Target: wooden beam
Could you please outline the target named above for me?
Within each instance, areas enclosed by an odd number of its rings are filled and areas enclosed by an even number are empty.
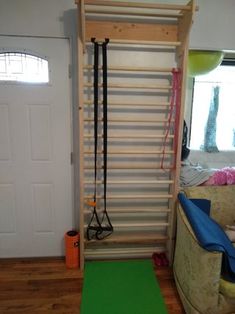
[[[90,40],[92,38],[108,38],[112,40],[119,40],[146,41],[153,41],[176,42],[177,40],[177,25],[168,24],[160,25],[156,24],[134,23],[123,22],[99,21],[88,20],[86,23],[86,40]]]

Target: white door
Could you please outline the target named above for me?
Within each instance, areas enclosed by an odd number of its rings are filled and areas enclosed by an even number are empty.
[[[71,150],[71,111],[70,82],[68,76],[69,52],[69,42],[65,39],[0,37],[0,52],[19,51],[44,56],[48,60],[49,68],[49,84],[43,84],[0,82],[0,257],[60,256],[64,254],[63,238],[65,232],[73,226],[72,196],[70,154]]]

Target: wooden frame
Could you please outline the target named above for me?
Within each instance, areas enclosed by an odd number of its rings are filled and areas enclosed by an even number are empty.
[[[159,140],[174,141],[177,147],[181,148],[185,95],[188,47],[190,29],[193,21],[194,14],[197,9],[193,0],[186,5],[165,4],[132,2],[121,2],[102,0],[75,0],[78,7],[78,59],[79,63],[78,70],[79,134],[79,142],[80,158],[79,162],[80,182],[79,186],[80,200],[80,266],[83,270],[85,256],[92,256],[92,247],[86,251],[87,241],[84,236],[85,218],[88,212],[86,201],[91,195],[85,193],[85,186],[91,186],[94,180],[86,177],[88,172],[93,171],[93,165],[85,159],[93,155],[93,148],[89,146],[84,147],[86,140],[92,145],[92,134],[83,128],[88,124],[93,124],[92,116],[84,116],[84,112],[93,104],[92,100],[84,98],[83,90],[93,89],[92,83],[84,79],[84,73],[93,71],[93,66],[84,61],[84,56],[91,37],[95,37],[97,41],[102,41],[108,37],[110,41],[109,45],[130,46],[143,46],[158,47],[162,49],[173,49],[177,60],[177,65],[181,75],[179,116],[170,123],[177,123],[178,134],[156,134],[134,133],[127,135],[110,133],[108,141],[131,140]],[[179,184],[179,178],[181,158],[181,149],[175,151],[168,147],[163,149],[130,149],[108,150],[109,156],[123,155],[144,156],[174,156],[175,162],[175,168],[168,162],[164,169],[170,174],[168,179],[148,179],[144,180],[136,179],[116,180],[108,178],[108,184],[114,186],[130,185],[147,187],[151,185],[164,187],[168,184],[168,191],[164,192],[133,195],[129,193],[119,194],[107,194],[107,200],[139,200],[152,199],[159,200],[163,198],[168,200],[170,206],[154,208],[146,206],[142,209],[136,208],[114,207],[110,209],[111,213],[119,212],[158,213],[168,217],[166,222],[157,222],[150,224],[142,222],[143,228],[150,226],[167,227],[167,235],[156,235],[148,233],[140,233],[132,237],[118,235],[104,240],[105,245],[110,244],[138,244],[157,243],[164,244],[171,262],[174,250],[175,222],[175,207]],[[159,100],[153,102],[148,100],[134,102],[121,99],[117,101],[112,99],[109,103],[110,108],[156,108],[170,110],[170,102]],[[163,76],[169,75],[173,67],[158,67],[109,65],[107,70],[112,72],[157,73]],[[167,126],[168,120],[164,118],[146,118],[110,118],[109,123],[114,124],[145,124],[162,125],[162,129]],[[119,84],[109,83],[109,89],[144,89],[169,93],[171,86],[160,84]],[[110,170],[120,169],[128,171],[137,169],[142,171],[161,170],[161,168],[152,162],[146,163],[134,162],[128,165],[124,163],[114,163],[109,166]],[[151,251],[152,247],[148,249],[144,247],[136,249],[136,254]],[[119,252],[124,255],[124,248],[116,249],[111,247],[109,252]],[[138,223],[129,222],[124,227],[133,228],[137,227]],[[98,249],[94,249],[94,256],[99,256]],[[100,256],[104,256],[104,250],[100,249]],[[102,195],[98,195],[97,199],[102,201]],[[97,185],[102,184],[102,180],[98,180]],[[122,227],[122,224],[113,223],[117,226]],[[102,169],[102,165],[98,164],[98,169]],[[102,150],[98,150],[98,154],[102,154]],[[130,248],[130,252],[134,252],[134,248]],[[102,124],[102,117],[98,120]],[[95,245],[96,240],[90,243]],[[135,21],[129,21],[134,17]],[[102,242],[98,242],[101,247]]]

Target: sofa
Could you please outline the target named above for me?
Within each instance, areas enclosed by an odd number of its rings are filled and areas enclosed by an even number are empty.
[[[211,252],[207,251],[201,247],[180,204],[177,209],[177,221],[176,242],[173,266],[174,276],[177,288],[185,310],[186,314],[222,314],[235,313],[235,284],[225,280],[221,277],[222,252]],[[184,188],[183,192],[187,198],[195,199],[196,198],[211,200],[211,207],[210,216],[220,224],[223,228],[227,225],[235,225],[235,185],[229,185],[227,186],[201,186]]]

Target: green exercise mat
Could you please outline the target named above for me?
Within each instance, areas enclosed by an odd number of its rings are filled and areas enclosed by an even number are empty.
[[[131,261],[107,261],[85,262],[84,282],[82,294],[81,310],[81,314],[165,314],[167,312],[158,283],[156,279],[151,260],[135,260]]]

